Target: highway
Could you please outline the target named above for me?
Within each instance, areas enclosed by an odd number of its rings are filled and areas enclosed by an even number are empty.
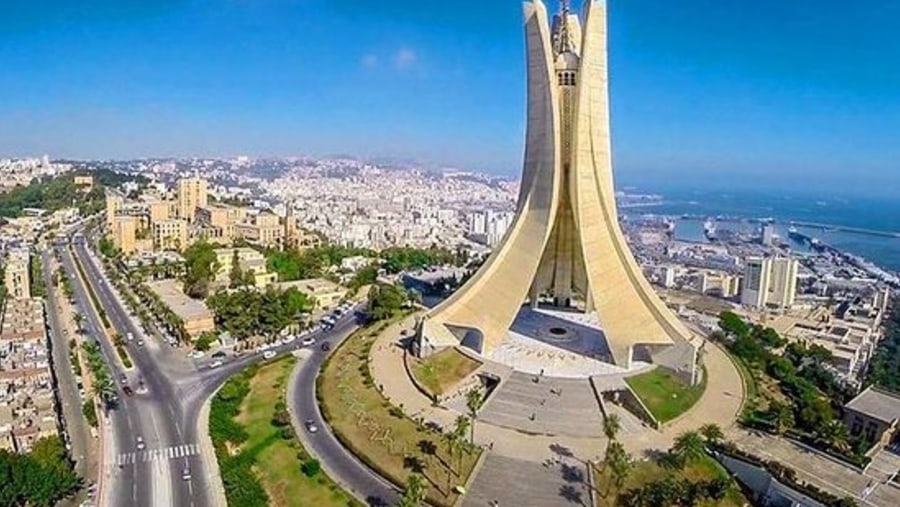
[[[119,387],[119,405],[108,412],[109,430],[101,463],[101,505],[204,507],[218,505],[214,489],[219,478],[209,477],[209,468],[203,463],[198,430],[199,414],[204,403],[228,378],[252,364],[263,360],[260,353],[230,358],[219,368],[209,368],[210,359],[190,360],[183,350],[169,346],[161,337],[148,334],[127,309],[82,236],[76,234],[69,249],[64,241],[53,245],[59,251],[62,266],[72,281],[76,305],[85,318],[83,326],[87,334],[99,340],[104,356]],[[93,307],[86,282],[93,290],[114,332],[123,337],[131,334],[134,338],[125,342],[133,364],[132,368],[124,368],[111,342],[104,338],[102,320]],[[340,340],[358,327],[355,311],[351,311],[329,331],[318,331],[311,335],[318,342]],[[304,371],[314,366],[314,370],[300,376],[309,380],[304,386],[314,401],[314,380],[325,354],[317,347]],[[372,499],[397,497],[388,485],[362,482]],[[331,462],[351,459],[360,466],[334,439],[337,448],[316,446],[316,452],[323,448]],[[357,485],[364,477],[381,482],[374,474],[364,467],[362,474],[358,468],[340,468]],[[300,347],[298,341],[270,349],[281,355]],[[125,395],[120,378],[125,374],[134,391],[133,397]],[[76,260],[84,271],[86,281],[77,274]],[[137,449],[138,436],[143,439],[145,449]],[[137,389],[139,382],[147,388],[145,393]],[[184,469],[190,472],[189,480],[182,477]],[[308,399],[301,406],[308,407]]]

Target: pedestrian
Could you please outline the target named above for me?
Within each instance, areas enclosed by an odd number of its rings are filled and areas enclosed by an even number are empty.
[[[543,377],[544,375],[544,371],[545,371],[543,367],[540,371],[540,376]]]
[[[541,400],[540,405],[543,406],[545,405],[546,400],[545,398]]]
[[[530,420],[533,421],[535,420],[536,416],[537,415],[533,412],[530,417]]]

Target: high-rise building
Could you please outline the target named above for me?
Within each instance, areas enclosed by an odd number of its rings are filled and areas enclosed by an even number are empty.
[[[30,252],[26,247],[9,250],[4,267],[4,281],[8,297],[15,299],[27,299],[31,298],[30,284],[31,284],[30,269]]]
[[[774,225],[770,223],[766,223],[761,226],[760,233],[760,237],[762,245],[771,246],[774,241],[774,236],[775,232]]]
[[[180,179],[177,184],[178,218],[186,220],[190,223],[194,221],[195,210],[199,207],[207,206],[208,202],[208,184],[206,180],[195,175],[194,177]]]
[[[125,203],[125,197],[117,191],[107,188],[105,193],[106,201],[106,221],[107,229],[111,230],[114,224],[115,218],[124,207]]]
[[[763,308],[770,305],[784,308],[788,308],[793,305],[796,295],[798,268],[798,260],[789,258],[770,258],[753,257],[746,259],[743,284],[741,292],[741,304],[757,308]]]
[[[463,287],[426,315],[419,326],[418,343],[420,354],[462,344],[488,356],[508,338],[510,326],[525,308],[581,312],[599,320],[610,361],[623,368],[631,368],[633,351],[639,346],[653,362],[680,361],[678,368],[696,382],[696,351],[691,333],[657,296],[644,277],[619,226],[612,172],[608,99],[606,2],[586,0],[581,17],[569,11],[566,1],[551,25],[546,6],[539,0],[524,3],[527,56],[527,127],[523,174],[516,215],[503,242],[480,269]],[[675,345],[682,354],[667,353]],[[567,332],[552,328],[548,333]]]
[[[793,304],[796,297],[799,262],[795,259],[787,257],[773,258],[771,263],[772,271],[770,278],[771,282],[767,304],[777,306],[783,308],[790,308]]]
[[[110,232],[111,240],[114,246],[120,250],[123,254],[128,255],[132,254],[136,249],[136,242],[138,223],[138,218],[131,216],[119,216],[114,219]]]

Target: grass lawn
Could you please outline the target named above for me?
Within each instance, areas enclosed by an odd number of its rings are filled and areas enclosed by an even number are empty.
[[[317,475],[311,478],[301,472],[301,465],[308,457],[296,437],[286,439],[282,437],[282,429],[272,424],[277,402],[284,402],[285,386],[296,359],[290,356],[262,367],[250,381],[250,390],[240,407],[240,414],[235,420],[247,431],[248,438],[241,448],[242,452],[253,453],[253,469],[269,496],[270,505],[281,506],[335,506],[360,505],[338,487],[320,471]],[[287,425],[286,429],[293,435],[291,427]]]
[[[689,386],[669,372],[662,368],[656,368],[648,372],[625,378],[626,382],[659,422],[663,423],[673,419],[691,408],[701,398],[706,386],[706,375],[704,374],[702,382],[696,386]]]
[[[432,395],[437,396],[444,394],[450,389],[480,366],[480,362],[470,358],[452,346],[422,360],[415,360],[412,371],[418,381],[427,388]]]
[[[719,478],[730,480],[726,471],[712,458],[708,456],[697,462],[687,465],[681,470],[669,470],[662,467],[652,460],[638,461],[627,478],[620,492],[641,487],[650,483],[670,477],[695,481],[708,480]],[[597,489],[597,507],[612,507],[617,505],[618,493],[610,481],[610,475],[608,470],[595,472],[595,482]],[[740,488],[733,482],[724,499],[719,501],[705,500],[697,505],[704,507],[740,507],[750,504],[749,500],[741,493]]]
[[[350,337],[330,358],[318,380],[317,394],[325,415],[338,438],[359,457],[397,485],[403,486],[410,472],[419,471],[425,478],[428,486],[427,500],[434,505],[452,505],[457,496],[451,488],[464,484],[479,456],[479,451],[475,449],[451,456],[440,433],[424,426],[404,415],[401,407],[392,407],[376,388],[370,375],[368,365],[370,349],[378,333],[386,325],[382,324],[377,329],[365,328]]]

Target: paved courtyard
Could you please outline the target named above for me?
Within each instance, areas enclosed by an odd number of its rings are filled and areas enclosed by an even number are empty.
[[[599,437],[603,435],[602,428],[603,415],[589,380],[585,379],[552,378],[518,372],[513,372],[509,377],[488,399],[479,414],[479,421],[504,427],[518,429],[524,432],[551,435],[565,435],[581,437]]]
[[[485,460],[482,469],[470,486],[469,490],[462,503],[463,507],[490,507],[494,501],[501,507],[513,506],[518,507],[567,507],[591,505],[590,493],[587,481],[587,467],[577,460],[559,454],[545,462],[541,463],[505,457],[495,454],[489,454]]]

